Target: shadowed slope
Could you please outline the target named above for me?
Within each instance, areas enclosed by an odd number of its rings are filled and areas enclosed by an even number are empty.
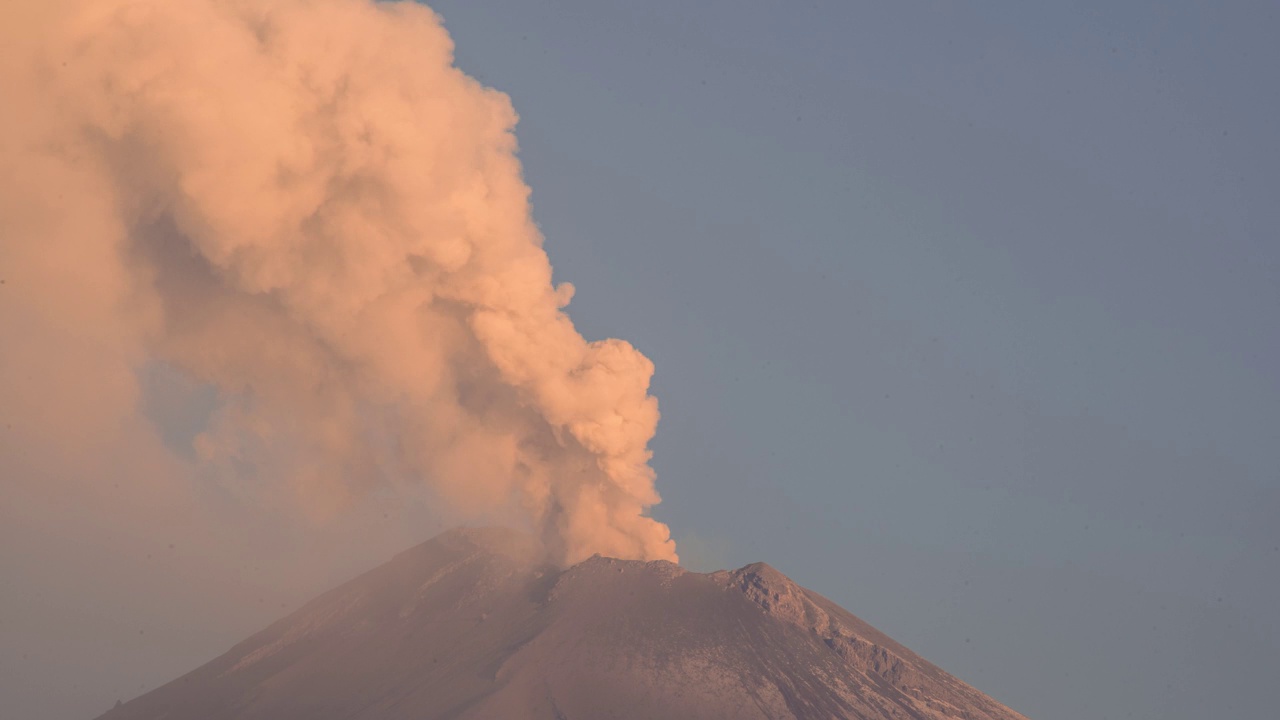
[[[106,713],[101,720],[401,720],[719,718],[893,718],[993,720],[1026,720],[932,665],[821,596],[799,587],[769,565],[753,564],[733,572],[694,574],[666,561],[646,563],[595,557],[563,571],[541,564],[532,542],[512,530],[454,530],[401,554],[388,563],[324,595],[192,673]]]

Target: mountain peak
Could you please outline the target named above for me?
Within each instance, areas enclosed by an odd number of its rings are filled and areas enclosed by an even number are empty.
[[[756,562],[729,573],[727,580],[734,587],[742,592],[768,614],[809,630],[822,632],[830,622],[829,616],[810,599],[806,591],[782,573],[766,563]]]
[[[1026,720],[930,664],[838,606],[763,563],[709,574],[693,573],[667,561],[642,562],[595,556],[564,570],[545,563],[528,534],[492,528],[467,528],[444,533],[318,598],[190,674],[108,712],[102,720],[433,720],[599,718],[785,719],[834,718],[944,720]]]

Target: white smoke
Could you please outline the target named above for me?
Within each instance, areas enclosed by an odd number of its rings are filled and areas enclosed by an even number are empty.
[[[218,389],[217,409],[193,448],[207,477],[248,501],[293,505],[316,517],[337,512],[362,493],[426,483],[451,506],[469,514],[516,506],[564,563],[596,553],[635,559],[675,559],[669,530],[645,514],[658,501],[648,447],[658,419],[650,361],[623,340],[586,342],[563,310],[574,288],[554,284],[517,159],[510,100],[453,68],[451,42],[438,17],[422,5],[363,0],[20,0],[0,11],[0,278],[0,400],[21,426],[10,438],[15,483],[92,484],[94,472],[73,459],[157,442],[139,438],[137,370],[160,361]]]

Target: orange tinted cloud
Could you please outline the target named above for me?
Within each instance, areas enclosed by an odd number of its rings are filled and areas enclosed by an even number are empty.
[[[0,384],[10,416],[21,417],[27,458],[19,481],[35,487],[94,481],[93,461],[108,447],[133,447],[162,466],[172,461],[139,417],[137,369],[160,361],[218,389],[217,407],[192,449],[200,471],[234,496],[297,506],[316,516],[338,513],[356,496],[424,483],[450,506],[467,513],[516,510],[542,532],[556,558],[569,563],[595,553],[638,559],[676,558],[667,527],[645,515],[658,500],[648,447],[658,420],[657,402],[647,393],[653,364],[624,340],[585,341],[564,311],[573,288],[555,284],[518,164],[510,100],[452,67],[452,44],[436,15],[420,5],[349,0],[89,0],[29,3],[5,11],[1,71],[10,112],[0,113],[0,264],[6,277],[0,320],[7,340],[0,352]]]

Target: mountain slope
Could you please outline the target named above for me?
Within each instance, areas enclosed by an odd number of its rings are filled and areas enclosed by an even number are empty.
[[[563,571],[540,564],[529,538],[513,531],[467,529],[448,532],[323,595],[197,670],[105,714],[100,720],[464,720],[577,720],[661,718],[720,719],[898,718],[903,719],[1022,720],[1026,719],[935,667],[820,595],[799,587],[768,565],[754,564],[732,572],[694,574],[668,562],[643,563],[595,557]]]

